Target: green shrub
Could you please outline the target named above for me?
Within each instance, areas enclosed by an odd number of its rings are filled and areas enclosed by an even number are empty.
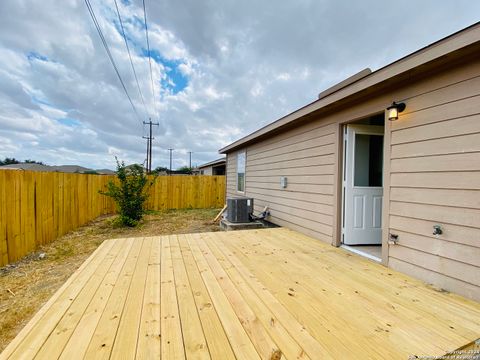
[[[123,161],[120,163],[116,157],[117,167],[116,176],[118,181],[109,181],[107,184],[107,191],[100,191],[101,194],[108,196],[114,199],[118,209],[120,223],[126,226],[132,227],[136,226],[143,216],[144,212],[144,204],[148,197],[148,188],[153,184],[155,179],[149,182],[143,167],[137,164],[131,165],[127,167]]]

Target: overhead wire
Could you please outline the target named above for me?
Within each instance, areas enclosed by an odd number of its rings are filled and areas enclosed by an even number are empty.
[[[105,49],[118,78],[126,95],[138,120],[142,122],[135,106],[127,90],[124,82],[120,74],[117,66],[110,51],[110,50],[99,24],[94,11],[89,0],[85,0],[85,2],[91,17]]]
[[[145,31],[146,37],[148,56],[149,62],[150,75],[152,91],[153,99],[154,114],[156,114],[156,106],[155,89],[154,85],[152,67],[151,60],[151,56],[150,49],[148,32],[147,17],[145,2],[145,0],[142,0],[143,4],[144,16]]]
[[[148,113],[147,109],[141,89],[139,83],[136,71],[133,62],[127,39],[124,28],[118,5],[117,0],[114,0],[115,5],[122,33],[126,47],[131,65],[132,70],[134,75],[140,97],[146,114],[148,115]]]

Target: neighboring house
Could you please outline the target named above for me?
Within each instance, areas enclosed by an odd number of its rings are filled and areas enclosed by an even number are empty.
[[[195,170],[195,172],[199,175],[225,175],[226,171],[226,158],[224,157],[204,164],[199,166]]]
[[[480,22],[373,72],[366,70],[321,93],[317,100],[225,147],[219,152],[227,155],[227,197],[253,196],[256,212],[269,205],[271,222],[294,229],[336,246],[345,246],[350,250],[380,261],[385,265],[446,289],[480,301]],[[394,120],[392,102],[405,103],[406,107]]]
[[[0,166],[0,170],[21,170],[40,171],[54,171],[51,166],[33,163],[18,163],[16,164],[11,164]]]
[[[62,165],[60,166],[52,166],[52,171],[62,172],[67,173],[83,173],[95,171],[92,169],[91,169],[76,165]]]
[[[21,170],[36,171],[51,172],[74,173],[96,173],[100,175],[110,175],[116,173],[112,171],[107,169],[95,170],[76,165],[70,165],[52,166],[33,163],[19,163],[17,164],[12,164],[0,166],[0,170]]]
[[[167,169],[167,170],[154,171],[157,176],[186,176],[194,174],[193,171],[191,172],[183,170],[173,170],[171,171]]]
[[[115,175],[116,173],[115,171],[108,169],[99,169],[95,170],[97,174],[102,175]]]

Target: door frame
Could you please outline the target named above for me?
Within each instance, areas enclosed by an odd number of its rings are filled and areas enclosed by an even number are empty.
[[[383,215],[383,178],[384,174],[383,169],[383,146],[384,126],[376,125],[363,125],[352,123],[343,126],[343,150],[344,148],[342,162],[343,166],[342,181],[342,217],[341,222],[342,228],[341,237],[342,235],[341,241],[343,245],[351,245],[345,243],[346,225],[347,220],[351,214],[347,214],[347,204],[349,201],[347,194],[349,188],[352,192],[356,189],[358,190],[362,188],[375,189],[381,189],[382,195],[382,202],[381,215]],[[356,134],[363,135],[373,135],[382,136],[382,186],[368,187],[354,185],[355,171],[355,164],[357,155],[355,151]],[[352,141],[352,148],[348,148],[348,143],[347,138],[349,136],[348,132],[348,128],[350,128],[353,135],[348,141]],[[347,152],[351,152],[352,159],[348,160]],[[381,246],[382,227],[379,232],[380,240],[380,244]],[[352,184],[347,185],[348,176],[351,176],[350,180]],[[354,205],[350,203],[350,207]]]
[[[390,202],[390,154],[391,132],[391,123],[388,119],[387,110],[383,109],[381,111],[372,113],[358,118],[338,122],[336,127],[335,176],[334,208],[334,235],[332,245],[338,247],[342,246],[342,230],[343,208],[343,187],[344,165],[343,159],[344,157],[344,143],[345,129],[346,125],[351,124],[368,117],[383,114],[384,118],[383,168],[383,191],[382,214],[382,253],[381,264],[388,267],[389,249],[388,237],[389,231],[389,212],[388,210]]]

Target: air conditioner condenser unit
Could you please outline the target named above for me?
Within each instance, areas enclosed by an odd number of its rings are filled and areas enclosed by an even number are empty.
[[[232,223],[247,223],[251,221],[250,215],[253,214],[254,202],[253,198],[227,198],[227,220]]]

